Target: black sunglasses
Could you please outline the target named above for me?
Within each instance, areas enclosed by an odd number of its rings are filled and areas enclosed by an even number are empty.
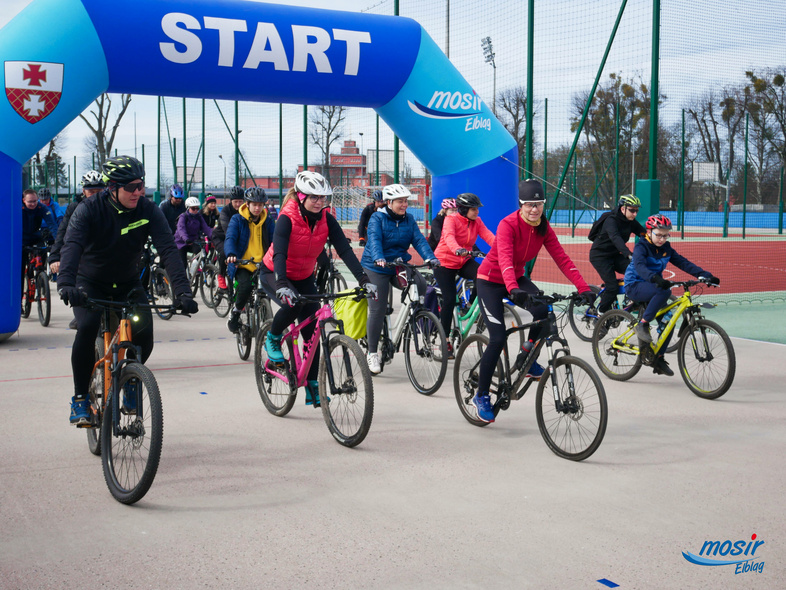
[[[144,181],[139,181],[134,183],[129,183],[123,186],[124,190],[130,193],[136,192],[138,190],[144,190]]]

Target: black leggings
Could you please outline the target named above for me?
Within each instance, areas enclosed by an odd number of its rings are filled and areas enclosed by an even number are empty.
[[[440,313],[440,318],[445,334],[449,337],[452,324],[453,313],[456,304],[457,294],[456,277],[459,276],[465,279],[476,281],[479,264],[474,258],[469,258],[461,268],[457,269],[451,269],[441,266],[434,269],[433,273],[442,293],[442,305]],[[473,285],[471,297],[474,300],[477,290],[476,286]]]
[[[76,306],[73,310],[77,323],[77,330],[73,345],[71,358],[75,395],[79,397],[87,397],[90,381],[95,360],[95,343],[98,336],[103,311]],[[148,302],[140,283],[124,284],[118,287],[99,286],[77,278],[76,285],[91,297],[101,299],[125,300],[132,289],[140,289],[135,300],[143,304]],[[154,339],[152,314],[150,309],[139,309],[136,314],[140,320],[133,322],[132,341],[141,348],[141,363],[146,362],[152,352]]]
[[[610,309],[619,292],[618,282],[616,273],[624,274],[629,264],[629,258],[618,252],[610,254],[594,254],[590,252],[589,259],[605,286],[605,289],[602,294],[597,309],[600,314]]]
[[[484,280],[479,278],[476,282],[479,303],[489,334],[489,343],[481,359],[478,383],[478,393],[488,393],[493,373],[506,342],[503,299],[509,295],[505,285]],[[535,304],[524,308],[532,314],[534,321],[545,319],[548,314],[548,306],[544,304]],[[539,290],[528,278],[522,277],[517,280],[519,288],[530,294],[537,294]],[[546,328],[539,325],[530,328],[529,339],[535,342]]]

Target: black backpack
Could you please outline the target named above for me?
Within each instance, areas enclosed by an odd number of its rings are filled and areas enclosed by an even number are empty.
[[[614,209],[603,213],[592,225],[587,238],[591,241],[594,241],[598,236],[606,219],[615,213]]]

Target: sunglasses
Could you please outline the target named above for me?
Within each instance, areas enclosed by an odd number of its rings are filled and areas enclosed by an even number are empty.
[[[639,209],[640,208],[628,207],[627,206],[627,210],[634,213],[638,213]]]
[[[123,189],[128,192],[131,193],[144,189],[144,181],[140,181],[133,183],[129,183],[123,186]]]
[[[199,211],[199,207],[189,207],[189,210],[192,211]]]

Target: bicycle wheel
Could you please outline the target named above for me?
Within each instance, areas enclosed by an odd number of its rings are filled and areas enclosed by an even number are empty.
[[[249,302],[241,313],[241,323],[238,332],[235,334],[237,349],[240,359],[245,361],[249,358],[252,340],[251,325],[252,304]]]
[[[372,377],[364,355],[359,345],[347,335],[335,334],[329,338],[329,358],[321,358],[318,377],[320,401],[324,420],[329,430],[337,442],[348,447],[354,447],[364,440],[370,428],[373,416],[374,400]],[[328,361],[332,372],[332,386],[328,371]]]
[[[444,380],[447,369],[448,359],[446,339],[441,323],[433,313],[420,309],[408,321],[403,338],[403,348],[407,373],[412,384],[418,392],[424,395],[431,395],[438,390]]]
[[[551,366],[547,367],[538,384],[536,399],[536,413],[539,429],[547,445],[554,453],[563,458],[575,461],[581,461],[592,455],[602,442],[606,430],[608,415],[607,403],[604,386],[597,374],[586,361],[572,356],[559,357],[555,362],[556,380],[552,383]],[[553,392],[554,386],[559,391],[563,407],[557,410]]]
[[[285,416],[293,408],[297,395],[297,387],[295,378],[289,368],[289,362],[285,371],[286,381],[265,369],[268,358],[264,345],[266,335],[273,321],[267,321],[260,328],[257,334],[254,358],[254,368],[258,391],[265,406],[270,413],[276,416]]]
[[[104,390],[104,365],[100,365],[102,366],[92,372],[89,388],[89,395],[91,403],[95,409],[101,408],[103,404]],[[101,429],[101,423],[99,422],[92,428],[86,429],[87,440],[89,449],[91,453],[97,456],[101,455],[100,437]],[[96,340],[95,345],[95,362],[103,356],[103,338],[99,336]]]
[[[637,319],[631,314],[622,310],[610,310],[602,315],[598,320],[593,333],[593,355],[597,364],[604,374],[614,380],[623,381],[630,379],[641,369],[642,361],[638,353],[638,340],[635,334],[634,329]]]
[[[508,328],[521,326],[523,322],[519,313],[515,305],[509,303],[503,302],[503,316],[506,329]],[[482,314],[480,314],[477,320],[475,333],[484,334],[488,337],[488,331]],[[517,336],[519,343],[518,348],[522,347],[526,339],[526,330],[517,331]]]
[[[32,301],[35,296],[35,285],[31,279],[25,277],[23,283],[23,287],[22,308],[21,315],[24,319],[29,317],[32,309]]]
[[[456,354],[453,372],[454,391],[455,397],[462,414],[467,421],[476,426],[485,427],[488,423],[478,419],[477,410],[471,402],[477,391],[479,375],[479,364],[489,340],[485,334],[472,334],[464,341]],[[500,361],[493,376],[490,391],[491,402],[496,417],[500,408],[496,404],[498,387],[501,377],[504,373]]]
[[[110,491],[114,498],[123,504],[133,504],[145,496],[155,478],[161,455],[163,435],[163,414],[160,394],[157,383],[151,371],[139,362],[125,365],[121,372],[118,391],[113,393],[107,401],[102,421],[101,440],[101,451],[104,476]],[[139,388],[136,413],[128,414],[121,412],[117,435],[113,431],[112,415],[114,405],[118,400],[118,395],[123,395],[125,384],[131,384]]]
[[[51,308],[50,289],[48,277],[45,273],[41,272],[36,275],[36,297],[39,321],[43,327],[47,327],[49,325],[51,316]]]
[[[165,270],[159,267],[156,267],[151,270],[151,277],[150,292],[154,304],[162,306],[170,306],[174,304],[174,297],[172,285]],[[161,319],[168,320],[174,315],[174,310],[166,310],[156,309],[156,313]]]
[[[257,315],[257,325],[260,326],[268,320],[272,320],[273,316],[272,306],[269,297],[260,297],[257,301],[256,309]]]
[[[680,372],[685,383],[694,394],[705,399],[715,399],[723,395],[732,385],[736,370],[736,356],[730,339],[724,330],[715,322],[699,317],[695,322],[695,326],[687,331],[679,341],[678,358]]]
[[[217,288],[217,274],[218,272],[215,266],[211,264],[205,264],[202,269],[201,274],[201,280],[199,284],[199,289],[200,295],[206,307],[211,308],[213,307],[213,294]]]
[[[212,308],[218,317],[226,317],[232,307],[234,299],[233,290],[233,282],[227,279],[227,290],[219,290],[217,283],[211,295],[212,297]]]
[[[329,278],[329,286],[330,290],[329,293],[334,294],[338,293],[347,289],[348,287],[347,282],[343,276],[338,272],[334,273],[336,274],[331,274]]]
[[[586,342],[591,342],[594,329],[599,315],[594,307],[598,303],[597,295],[600,291],[599,287],[590,284],[590,288],[596,296],[596,301],[591,305],[584,305],[571,300],[568,304],[567,313],[571,327],[579,339]]]

